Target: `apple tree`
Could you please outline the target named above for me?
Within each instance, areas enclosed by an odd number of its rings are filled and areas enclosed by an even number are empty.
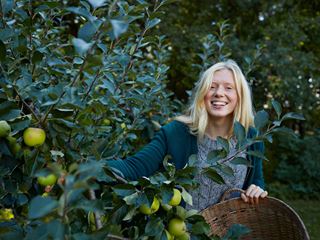
[[[120,201],[114,194],[108,183],[117,181],[113,174],[105,168],[105,160],[117,157],[124,157],[149,140],[157,129],[169,119],[179,106],[178,101],[171,101],[172,93],[166,90],[166,74],[168,67],[165,63],[169,53],[165,37],[151,34],[152,29],[157,27],[163,14],[161,7],[171,1],[90,1],[1,1],[0,42],[0,102],[1,136],[0,140],[1,176],[1,190],[0,195],[2,212],[8,212],[6,220],[1,227],[3,236],[9,238],[77,238],[94,232],[89,220],[93,212],[96,220],[103,222],[103,217],[97,217],[98,213],[105,214],[111,201]],[[125,228],[119,225],[122,219],[120,214],[116,222],[103,228],[104,234],[114,231],[120,235]],[[100,185],[96,182],[103,182],[108,190],[102,189],[101,197],[97,199],[94,191],[99,191]]]

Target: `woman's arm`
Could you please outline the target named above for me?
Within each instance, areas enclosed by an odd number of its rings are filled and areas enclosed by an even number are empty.
[[[123,159],[107,161],[107,165],[121,172],[124,178],[131,180],[135,180],[143,176],[149,176],[159,169],[164,158],[167,153],[167,141],[165,133],[164,128],[161,128],[156,134],[152,141],[148,144],[141,150],[134,155],[122,160]]]

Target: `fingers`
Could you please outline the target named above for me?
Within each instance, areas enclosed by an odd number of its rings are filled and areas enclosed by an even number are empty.
[[[244,193],[241,193],[241,197],[244,202],[248,202],[249,200]]]
[[[268,192],[267,191],[263,191],[263,192],[260,196],[261,198],[265,198],[268,194]]]
[[[258,186],[251,184],[247,190],[246,190],[245,194],[241,194],[241,198],[246,202],[248,202],[252,204],[258,204],[259,202],[259,198],[263,198],[267,196],[268,194],[268,192],[263,190],[263,189]]]

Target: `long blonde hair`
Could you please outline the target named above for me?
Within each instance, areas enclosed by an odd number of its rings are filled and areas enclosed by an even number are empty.
[[[248,130],[249,126],[253,125],[253,111],[252,100],[249,85],[247,81],[240,68],[235,61],[230,59],[223,62],[219,62],[213,65],[204,72],[199,80],[195,86],[193,95],[191,99],[191,103],[185,114],[180,116],[175,117],[175,120],[182,122],[188,125],[190,129],[190,133],[198,136],[198,141],[203,139],[208,122],[208,114],[205,107],[204,98],[207,93],[210,89],[212,82],[213,77],[215,72],[224,69],[230,70],[233,74],[235,82],[236,89],[238,97],[238,102],[235,109],[233,116],[233,122],[238,121]]]

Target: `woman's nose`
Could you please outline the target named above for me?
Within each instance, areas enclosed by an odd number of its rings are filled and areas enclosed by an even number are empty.
[[[223,88],[219,86],[217,87],[216,88],[216,89],[214,93],[215,96],[223,96],[224,92]]]

